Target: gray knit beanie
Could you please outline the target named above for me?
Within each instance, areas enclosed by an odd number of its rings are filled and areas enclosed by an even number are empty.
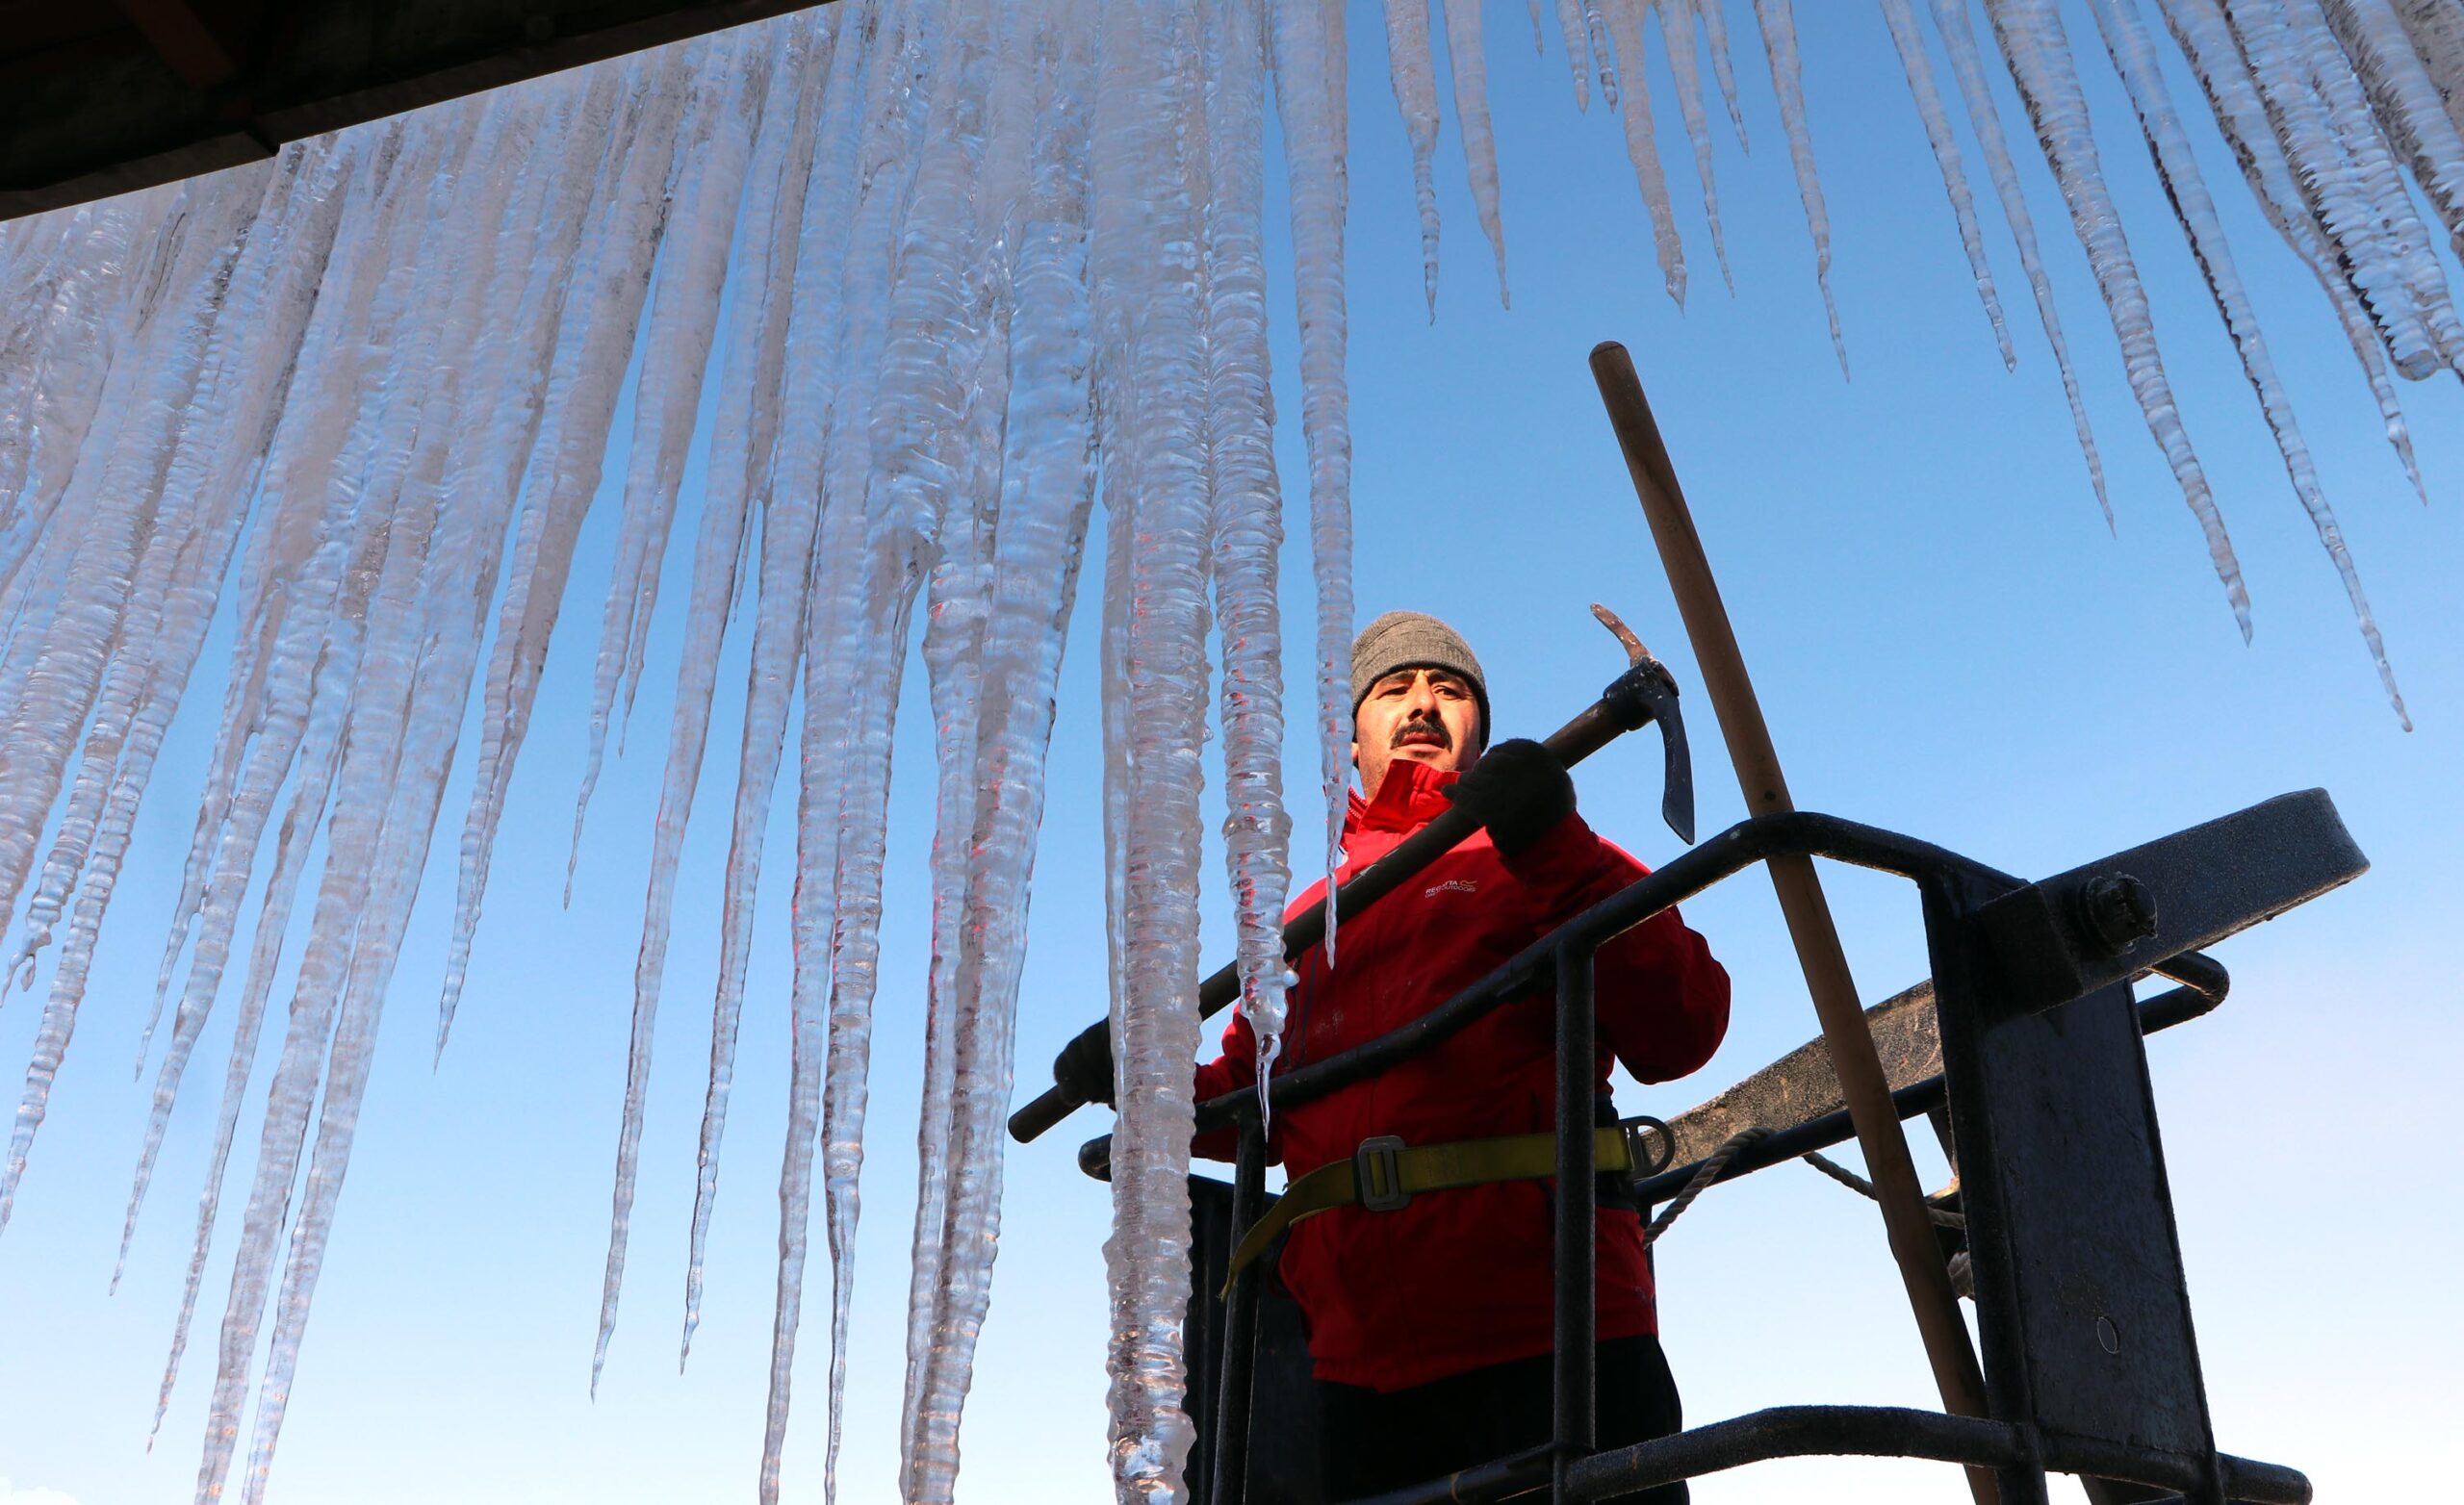
[[[1431,615],[1400,609],[1380,615],[1356,636],[1351,654],[1351,690],[1354,714],[1377,681],[1401,669],[1424,667],[1442,669],[1460,676],[1469,683],[1480,713],[1480,742],[1485,747],[1490,735],[1490,710],[1483,674],[1468,644],[1453,628]]]

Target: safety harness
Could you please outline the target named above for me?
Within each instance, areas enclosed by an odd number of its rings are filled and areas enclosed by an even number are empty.
[[[1249,1230],[1232,1255],[1223,1289],[1287,1228],[1320,1212],[1355,1205],[1374,1213],[1399,1211],[1420,1193],[1521,1180],[1543,1180],[1556,1175],[1556,1136],[1550,1132],[1411,1147],[1394,1135],[1364,1138],[1351,1158],[1323,1165],[1292,1181],[1280,1198]],[[1595,1130],[1595,1171],[1636,1178],[1656,1174],[1674,1159],[1675,1141],[1665,1122],[1640,1115]]]

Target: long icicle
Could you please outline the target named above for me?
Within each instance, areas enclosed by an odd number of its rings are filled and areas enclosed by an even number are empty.
[[[730,260],[740,222],[762,211],[746,204],[745,187],[765,175],[748,163],[772,80],[794,89],[802,34],[793,32],[766,61],[751,43],[757,33],[743,33],[716,56],[698,88],[678,150],[672,233],[653,291],[621,510],[622,523],[595,665],[586,751],[565,891],[569,902],[582,822],[603,765],[607,736],[620,694],[629,714],[640,679],[669,536],[719,322]],[[688,618],[685,632],[698,635],[702,625]]]
[[[1658,155],[1644,53],[1643,0],[1603,0],[1607,30],[1603,57],[1616,57],[1626,71],[1624,96],[1612,102],[1619,113],[1627,151],[1651,225],[1656,255],[1668,296],[1682,308],[1687,285],[1687,270],[1664,166]]]
[[[2148,303],[2097,159],[2081,89],[2054,0],[1987,0],[1988,13],[2048,162],[2056,175],[2112,319],[2133,392],[2201,530],[2211,558],[2246,643],[2251,632],[2249,601],[2236,554],[2186,430],[2162,362]]]
[[[1502,306],[1510,306],[1503,226],[1500,205],[1500,178],[1489,108],[1480,0],[1443,0],[1449,59],[1456,115],[1465,153],[1468,175],[1478,219],[1491,245],[1497,268]]]
[[[1427,0],[1386,0],[1385,12],[1391,80],[1410,145],[1420,227],[1424,291],[1431,322],[1435,321],[1439,270],[1439,217],[1434,177],[1434,154],[1440,126]]]
[[[2464,376],[2464,319],[2459,318],[2431,237],[2402,179],[2395,148],[2318,0],[2281,0],[2310,74],[2336,136],[2368,204],[2382,244],[2422,314],[2436,355],[2450,369]],[[2464,245],[2450,238],[2462,254]]]
[[[1325,868],[1330,875],[1339,865],[1348,785],[1351,721],[1348,664],[1352,630],[1350,479],[1351,448],[1345,370],[1348,328],[1344,278],[1344,243],[1347,199],[1343,166],[1345,127],[1325,73],[1327,13],[1341,0],[1273,0],[1269,24],[1276,106],[1285,146],[1300,353],[1303,431],[1308,454],[1312,561],[1317,599],[1316,671],[1322,797],[1325,803]],[[1338,931],[1330,910],[1324,950],[1330,966],[1337,957]]]
[[[2092,13],[2140,119],[2160,176],[2260,403],[2296,493],[2339,574],[2390,703],[2407,730],[2411,725],[2378,629],[2341,530],[2328,502],[2232,256],[2221,222],[2162,80],[2154,51],[2134,0],[2092,0]]]
[[[608,1250],[603,1277],[602,1304],[591,1367],[591,1389],[595,1394],[612,1336],[627,1254],[639,1142],[648,1089],[656,1010],[662,983],[675,867],[689,816],[692,774],[698,773],[705,718],[698,718],[690,701],[680,700],[670,747],[661,819],[655,824],[643,936],[636,961],[621,1126],[614,1172]],[[509,590],[490,673],[493,702],[509,710],[522,705],[536,685],[536,665],[509,684],[499,678],[500,665],[511,675],[523,674],[526,638],[544,652],[546,623],[535,627],[514,616],[518,593]],[[499,804],[521,723],[509,720],[500,747],[482,746],[479,787],[486,790],[492,773]],[[580,519],[578,508],[570,519],[554,524],[552,552],[537,552],[535,538],[526,538],[535,560],[547,560],[559,587]],[[649,246],[639,246],[608,269],[623,274],[627,302],[637,308],[641,290],[634,277],[648,273]],[[460,927],[475,920],[477,892],[466,879],[463,896],[467,907],[457,915],[456,945],[468,947],[468,931]],[[614,352],[608,349],[595,363],[585,356],[582,369],[606,369]],[[475,828],[483,818],[476,793],[471,817]],[[465,828],[465,854],[473,852],[473,828]],[[545,519],[550,511],[544,506],[530,514],[531,520]],[[734,530],[740,534],[742,512],[733,510]],[[794,572],[800,579],[805,555],[798,554]],[[679,798],[679,774],[686,782]],[[715,526],[731,531],[725,518]],[[643,381],[651,382],[646,360]],[[484,866],[475,875],[484,882]]]
[[[960,954],[946,1020],[949,1105],[938,1207],[920,1206],[915,1286],[911,1294],[910,1394],[906,1421],[907,1498],[933,1505],[951,1499],[958,1471],[958,1430],[997,1249],[1005,1132],[1034,833],[1040,818],[1057,679],[1093,495],[1084,186],[1090,40],[1077,7],[1051,18],[1031,0],[1012,0],[1012,34],[1032,15],[1035,45],[1009,44],[1038,64],[1040,100],[1008,340],[1009,415],[1001,445],[990,616],[985,626],[976,772],[969,790],[965,899],[953,927]],[[929,1217],[935,1237],[929,1266],[921,1232]]]
[[[2015,370],[2016,358],[1984,247],[1982,230],[1966,180],[1959,145],[1932,75],[1932,69],[1910,0],[1882,0],[1882,9],[1950,200],[1976,288],[1989,320],[2005,370]]]
[[[1205,711],[1206,530],[1200,232],[1202,104],[1197,91],[1195,8],[1143,0],[1105,0],[1091,168],[1094,211],[1091,269],[1107,455],[1129,460],[1128,486],[1107,485],[1107,506],[1136,515],[1128,527],[1120,674],[1108,688],[1129,738],[1113,881],[1121,897],[1113,1049],[1120,1084],[1113,1163],[1114,1232],[1105,1245],[1110,1307],[1110,1458],[1119,1505],[1168,1505],[1188,1498],[1182,1475],[1194,1432],[1186,1412],[1185,1314],[1190,1293],[1188,1168],[1195,1027],[1198,772]],[[1273,42],[1288,132],[1314,154],[1330,125],[1328,13],[1306,0],[1284,0]],[[1295,213],[1300,215],[1304,179],[1296,171]],[[1293,128],[1305,99],[1308,127]]]
[[[1971,124],[2016,247],[2055,362],[2093,493],[2110,531],[2117,525],[2100,455],[2097,450],[2034,227],[1969,18],[1968,0],[1931,0],[1933,13]]]
[[[1814,164],[1791,0],[1754,0],[1783,123],[1815,256],[1815,275],[1836,356],[1844,377],[1849,370],[1839,318],[1830,283],[1830,230],[1827,211]]]
[[[1695,0],[1653,0],[1653,9],[1658,17],[1672,75],[1677,87],[1682,123],[1692,146],[1716,263],[1727,290],[1732,294],[1734,286],[1726,252],[1714,170],[1712,143],[1700,75]]]
[[[2420,187],[2438,211],[2451,246],[2464,253],[2464,136],[2449,115],[2436,82],[2426,70],[2400,20],[2379,0],[2324,0],[2324,13],[2366,89],[2376,116]]]
[[[2201,83],[2214,115],[2264,213],[2294,251],[2311,269],[2335,311],[2379,409],[2384,432],[2418,497],[2426,506],[2429,499],[2394,383],[2388,353],[2373,327],[2361,294],[2327,245],[2327,232],[2309,206],[2273,134],[2263,105],[2218,0],[2166,0],[2164,10],[2176,40]]]
[[[1213,507],[1213,567],[1223,664],[1221,709],[1226,812],[1223,828],[1244,1009],[1256,1033],[1261,1109],[1282,1038],[1286,966],[1281,936],[1291,824],[1283,800],[1279,764],[1283,738],[1281,627],[1276,571],[1283,539],[1282,502],[1273,451],[1263,233],[1263,0],[1221,0],[1212,13],[1206,215],[1209,489]]]
[[[593,229],[561,323],[537,451],[523,485],[524,502],[485,676],[481,732],[471,804],[463,828],[453,930],[448,947],[437,1034],[439,1057],[446,1045],[467,973],[503,805],[523,743],[581,528],[598,493],[607,427],[621,394],[667,214],[671,163],[689,80],[703,66],[708,48],[698,43],[651,55],[642,83],[641,110],[603,218]]]
[[[2448,114],[2458,130],[2464,132],[2464,14],[2449,0],[2391,0],[2413,46],[2442,96]]]
[[[1722,94],[1732,130],[1741,151],[1750,151],[1733,68],[1726,14],[1726,0],[1687,0],[1694,5],[1700,18],[1715,79]]]
[[[1587,113],[1590,94],[1590,76],[1592,65],[1589,36],[1581,0],[1553,0],[1561,38],[1566,50],[1578,111]],[[1390,4],[1389,23],[1392,27],[1392,8]]]
[[[798,28],[780,54],[798,85],[792,109],[781,109],[782,89],[771,89],[747,199],[720,414],[695,561],[661,808],[684,823],[698,780],[717,680],[719,646],[741,577],[752,503],[770,489],[795,274],[824,86],[836,64],[843,11],[823,7],[809,28]],[[752,893],[784,739],[802,634],[801,604],[808,581],[783,582],[771,599],[780,613],[792,593],[799,605],[773,633],[784,632],[783,667],[766,682],[757,666],[748,687],[733,829],[725,880],[720,975],[714,999],[711,1057],[699,1145],[695,1201],[689,1235],[680,1371],[688,1358],[702,1305],[705,1258],[735,1059],[744,975],[750,959]],[[808,499],[817,499],[818,478],[808,472],[797,485]],[[754,713],[776,694],[775,717],[758,723]],[[843,49],[851,61],[863,53],[860,40]],[[756,647],[756,666],[772,660]]]

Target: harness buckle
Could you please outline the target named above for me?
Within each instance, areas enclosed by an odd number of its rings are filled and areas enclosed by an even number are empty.
[[[1673,1133],[1665,1122],[1650,1115],[1638,1115],[1618,1121],[1616,1126],[1625,1139],[1630,1162],[1629,1179],[1637,1182],[1658,1174],[1668,1168],[1675,1159],[1676,1144]]]
[[[1353,1157],[1359,1206],[1372,1212],[1392,1212],[1408,1205],[1412,1195],[1401,1185],[1399,1156],[1407,1145],[1397,1135],[1379,1135],[1363,1139]]]

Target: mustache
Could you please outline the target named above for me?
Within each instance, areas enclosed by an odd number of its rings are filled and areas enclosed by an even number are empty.
[[[1390,736],[1390,751],[1404,746],[1406,737],[1419,733],[1432,734],[1441,748],[1450,750],[1452,746],[1451,737],[1442,721],[1433,716],[1424,718],[1416,716],[1399,726]]]

